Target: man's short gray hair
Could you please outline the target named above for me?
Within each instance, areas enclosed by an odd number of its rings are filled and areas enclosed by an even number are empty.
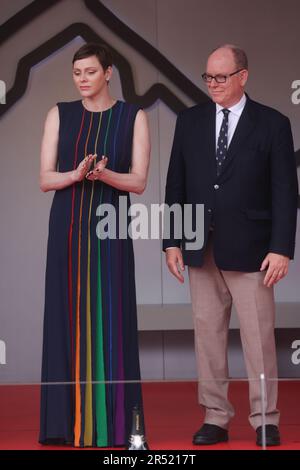
[[[224,44],[215,48],[211,53],[211,54],[217,50],[221,48],[227,48],[231,50],[233,54],[235,62],[236,65],[238,69],[247,69],[248,71],[248,59],[246,54],[244,50],[237,46],[232,44]]]

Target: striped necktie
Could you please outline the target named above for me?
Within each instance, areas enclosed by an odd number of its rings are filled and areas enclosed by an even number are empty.
[[[229,109],[224,108],[222,111],[224,115],[219,135],[217,145],[216,157],[217,171],[217,175],[219,175],[221,171],[222,165],[225,160],[227,152],[228,142],[228,119],[230,111]]]

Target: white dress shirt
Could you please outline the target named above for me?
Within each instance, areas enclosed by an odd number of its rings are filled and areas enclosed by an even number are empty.
[[[239,102],[231,107],[226,108],[230,110],[228,117],[228,134],[227,138],[228,140],[228,144],[227,149],[229,146],[231,141],[237,125],[240,117],[245,106],[246,102],[246,96],[244,93]],[[224,115],[222,111],[223,107],[216,103],[216,149],[220,130]]]

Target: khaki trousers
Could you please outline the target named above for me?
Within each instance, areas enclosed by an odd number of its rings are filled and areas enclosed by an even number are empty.
[[[205,422],[227,429],[230,420],[234,414],[233,406],[228,400],[228,361],[227,357],[228,331],[231,309],[233,302],[238,315],[242,345],[249,382],[250,413],[249,420],[251,425],[255,429],[262,424],[260,374],[264,372],[266,379],[266,400],[265,404],[266,416],[266,424],[278,425],[279,419],[279,412],[276,407],[277,399],[277,366],[274,333],[275,309],[273,288],[266,287],[263,283],[265,272],[249,272],[224,271],[216,268],[212,249],[213,235],[211,232],[208,242],[202,267],[189,267],[189,274],[195,336],[195,344],[199,383],[199,403],[206,409]]]

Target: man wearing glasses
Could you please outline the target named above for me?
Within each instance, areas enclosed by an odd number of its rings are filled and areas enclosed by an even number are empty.
[[[244,92],[248,76],[248,61],[244,51],[234,45],[225,45],[214,50],[208,58],[206,72],[202,75],[212,101],[183,111],[178,115],[166,186],[166,204],[204,204],[204,221],[205,241],[202,250],[188,250],[183,239],[178,239],[173,235],[163,243],[169,270],[182,283],[184,265],[188,265],[195,333],[195,342],[199,381],[199,401],[205,410],[204,424],[193,436],[194,445],[204,445],[227,441],[229,423],[234,414],[233,406],[228,400],[228,370],[227,353],[228,329],[232,304],[235,305],[239,319],[242,344],[249,382],[250,413],[249,420],[256,433],[256,443],[262,446],[262,417],[260,375],[264,373],[266,380],[265,418],[266,422],[266,445],[280,445],[279,412],[277,408],[277,369],[274,333],[274,320],[275,312],[273,286],[287,275],[289,263],[294,254],[298,188],[292,136],[289,119],[277,111],[253,101]]]

